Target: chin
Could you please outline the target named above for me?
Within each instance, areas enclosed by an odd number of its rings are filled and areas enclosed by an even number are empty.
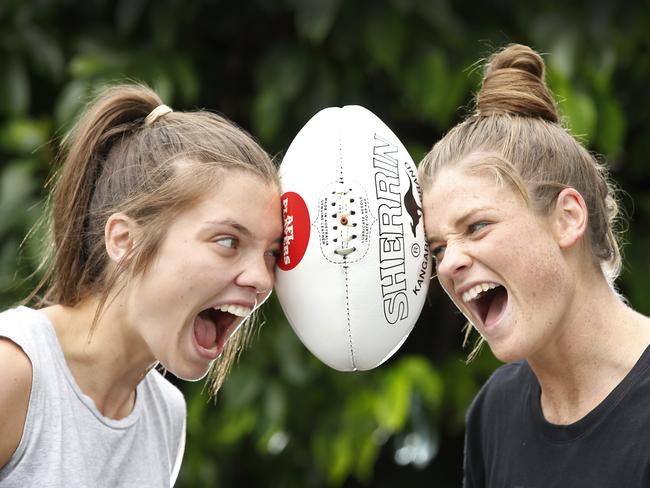
[[[194,382],[202,380],[206,377],[209,371],[209,369],[204,371],[199,374],[195,374],[191,373],[186,375],[185,374],[181,375],[175,375],[179,378],[185,381]]]
[[[212,365],[212,362],[208,364],[194,365],[180,365],[176,364],[168,366],[163,364],[164,368],[178,378],[185,381],[195,382],[204,379],[209,372]]]
[[[493,355],[500,361],[505,363],[509,363],[526,359],[526,354],[519,348],[515,346],[507,344],[491,343],[488,340],[488,344]]]
[[[524,360],[525,356],[520,355],[512,353],[497,353],[493,351],[493,355],[500,361],[504,363],[512,363],[518,361]]]

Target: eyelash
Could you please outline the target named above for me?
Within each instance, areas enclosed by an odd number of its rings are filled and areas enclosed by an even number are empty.
[[[439,256],[444,253],[446,246],[438,246],[431,250],[432,254],[432,256],[436,262],[439,261]]]
[[[216,243],[223,247],[227,249],[237,249],[239,243],[239,239],[235,237],[231,236],[223,237],[215,240]],[[280,249],[275,249],[265,252],[265,255],[272,257],[274,261],[277,261],[281,253]],[[227,245],[223,243],[226,241],[231,241],[233,245]]]
[[[237,238],[230,236],[226,237],[224,237],[220,238],[215,241],[219,245],[229,249],[236,249],[239,242]],[[232,245],[226,245],[222,243],[225,241],[232,241]]]
[[[479,231],[481,230],[488,225],[489,225],[489,222],[483,221],[478,221],[480,222],[473,223],[468,226],[468,234],[474,234]]]
[[[275,259],[279,258],[280,254],[280,250],[279,249],[275,249],[275,250],[268,251],[267,250],[266,255],[271,256]]]
[[[467,234],[471,236],[475,234],[483,229],[491,223],[487,221],[479,221],[468,225],[467,230]],[[446,248],[443,244],[442,246],[438,246],[432,249],[431,253],[433,258],[437,262],[441,260],[441,255],[443,255]]]

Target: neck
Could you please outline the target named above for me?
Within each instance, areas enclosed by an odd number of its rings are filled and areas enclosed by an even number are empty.
[[[99,304],[97,299],[89,299],[73,307],[57,305],[41,310],[51,320],[62,348],[67,363],[80,389],[88,396],[93,399],[99,411],[106,417],[118,419],[126,416],[134,409],[136,386],[155,364],[155,359],[138,335],[134,333],[123,307],[118,298],[105,306],[93,328],[93,323]]]
[[[540,384],[542,392],[541,403],[545,418],[550,422],[558,424],[570,424],[583,417],[604,400],[629,372],[650,343],[650,319],[635,312],[623,303],[600,275],[594,286],[594,281],[583,281],[584,286],[577,285],[574,295],[575,299],[567,316],[560,326],[558,334],[547,344],[528,360]]]

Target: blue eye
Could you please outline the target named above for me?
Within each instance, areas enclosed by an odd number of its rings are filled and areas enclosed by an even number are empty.
[[[279,258],[280,254],[280,250],[278,249],[273,249],[275,250],[270,250],[265,253],[265,256],[270,258],[275,262]]]
[[[469,234],[473,234],[481,230],[488,225],[489,225],[489,223],[484,221],[479,221],[468,226],[468,232]]]
[[[438,246],[434,248],[433,248],[431,252],[432,252],[432,256],[436,262],[436,263],[441,261],[444,256],[444,251],[445,253],[446,246]]]
[[[233,249],[237,248],[238,244],[238,239],[237,239],[233,237],[225,237],[217,240],[216,243],[224,247]]]

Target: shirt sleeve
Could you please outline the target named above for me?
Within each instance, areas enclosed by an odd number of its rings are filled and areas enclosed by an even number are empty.
[[[186,418],[183,419],[182,427],[180,433],[180,440],[178,444],[178,449],[175,460],[174,465],[172,469],[170,481],[170,486],[174,486],[181,468],[184,453],[186,438]]]
[[[485,469],[482,445],[482,424],[481,420],[482,402],[481,393],[474,400],[468,411],[466,424],[463,472],[463,488],[481,488],[485,487]]]

